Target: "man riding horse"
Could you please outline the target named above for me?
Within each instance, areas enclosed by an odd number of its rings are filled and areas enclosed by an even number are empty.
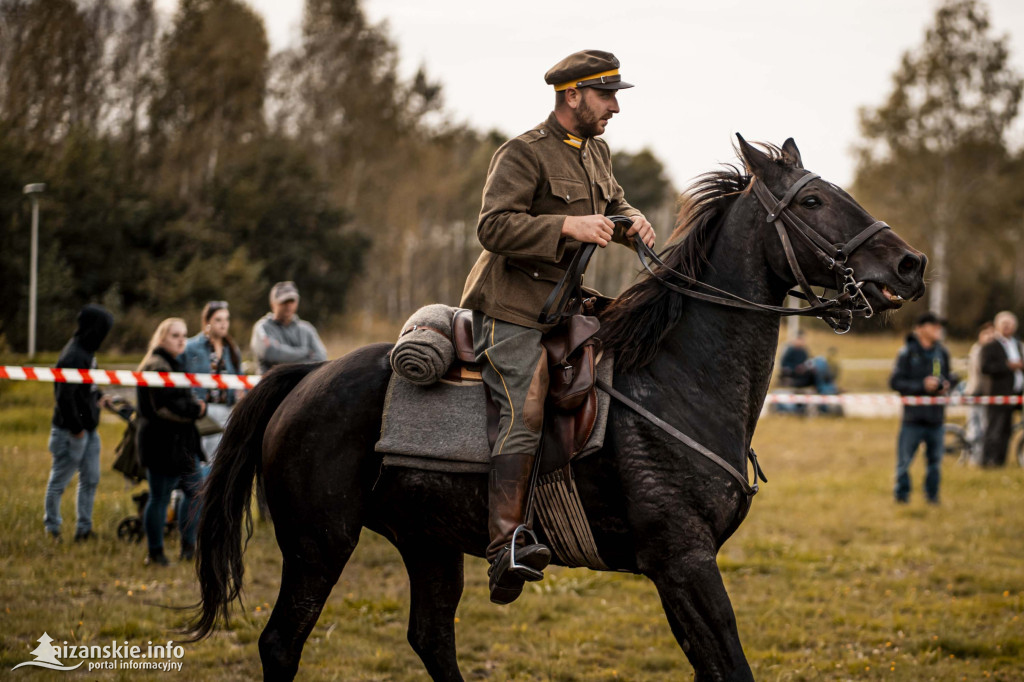
[[[613,174],[608,144],[599,138],[612,116],[620,111],[615,91],[634,86],[620,79],[618,59],[608,51],[586,50],[568,56],[545,73],[545,82],[555,87],[555,109],[544,122],[501,146],[491,159],[477,231],[484,250],[468,277],[460,306],[472,309],[476,359],[482,366],[483,379],[500,412],[499,431],[492,451],[489,484],[489,581],[491,602],[509,604],[521,594],[525,580],[539,580],[551,557],[550,549],[538,543],[516,545],[514,567],[511,552],[515,530],[524,523],[531,475],[542,436],[544,398],[549,377],[540,335],[552,326],[537,321],[545,301],[583,243],[593,243],[605,248],[611,240],[628,245],[634,236],[653,247],[656,233],[642,213],[628,204]],[[633,219],[628,231],[614,224],[607,216],[618,214]]]

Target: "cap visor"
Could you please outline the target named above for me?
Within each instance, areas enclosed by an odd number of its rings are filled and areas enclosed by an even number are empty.
[[[612,90],[625,89],[635,87],[633,84],[623,81],[616,82],[599,83],[586,87],[591,87],[595,89]]]

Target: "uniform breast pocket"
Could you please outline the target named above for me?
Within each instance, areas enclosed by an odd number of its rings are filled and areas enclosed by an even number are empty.
[[[614,197],[616,182],[610,175],[606,177],[598,180],[596,183],[600,189],[602,195],[606,201],[610,201]]]
[[[567,205],[570,214],[583,215],[591,212],[589,187],[586,183],[575,179],[563,178],[551,178],[549,182],[552,195],[558,200]]]

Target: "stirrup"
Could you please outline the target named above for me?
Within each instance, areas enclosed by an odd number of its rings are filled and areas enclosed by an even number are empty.
[[[529,544],[536,545],[541,545],[535,533],[524,524],[520,524],[513,533],[509,548],[509,570],[525,579],[529,581],[538,581],[543,579],[543,572],[527,565],[519,563],[516,558],[517,550],[517,541],[521,534],[528,536],[531,541]]]

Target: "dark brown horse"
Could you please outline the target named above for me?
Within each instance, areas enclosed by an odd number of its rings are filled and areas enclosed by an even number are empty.
[[[192,629],[196,636],[208,635],[236,597],[243,583],[242,539],[254,477],[261,477],[283,559],[280,595],[258,645],[266,679],[291,679],[298,670],[301,651],[365,526],[385,537],[399,549],[412,585],[408,639],[434,680],[462,680],[456,658],[454,615],[463,590],[463,555],[483,556],[487,541],[487,476],[384,468],[375,449],[389,377],[388,345],[378,343],[326,364],[282,367],[269,373],[239,406],[229,424],[206,487],[197,554],[202,603]],[[601,557],[611,569],[642,573],[655,583],[672,630],[700,680],[751,680],[731,605],[716,563],[716,552],[744,518],[749,501],[736,477],[624,406],[613,401],[604,449],[574,464],[577,484]],[[730,307],[688,298],[651,276],[627,291],[604,315],[601,337],[617,357],[614,387],[720,456],[737,471],[746,471],[746,458],[772,372],[780,318],[778,311]],[[750,188],[760,182],[778,198],[797,186],[788,209],[828,244],[853,243],[875,220],[844,191],[818,178],[807,183],[795,143],[760,151],[739,140],[747,172],[729,169],[703,176],[689,192],[695,199],[680,231],[684,236],[665,252],[665,265],[759,305],[779,306],[797,279],[775,227]],[[855,273],[857,295],[877,312],[898,307],[902,299],[922,296],[925,258],[888,229],[872,232],[842,266]],[[836,267],[805,239],[792,239],[791,254],[809,284],[834,287]]]

